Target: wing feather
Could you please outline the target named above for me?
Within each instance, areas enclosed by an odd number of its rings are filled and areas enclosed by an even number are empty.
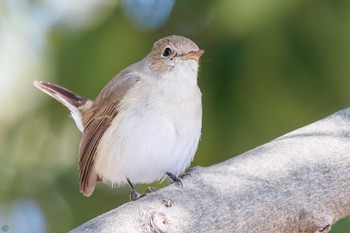
[[[102,137],[118,113],[117,107],[122,98],[127,92],[141,77],[137,73],[124,71],[115,78],[110,81],[97,97],[92,106],[91,105],[92,114],[85,127],[79,149],[79,171],[80,191],[86,196],[91,196],[97,181],[101,180],[101,177],[98,177],[94,170],[94,165],[98,155],[97,149]]]

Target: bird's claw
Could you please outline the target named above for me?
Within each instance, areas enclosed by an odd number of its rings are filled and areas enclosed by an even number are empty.
[[[178,177],[181,179],[182,179],[186,176],[191,176],[191,174],[189,172],[185,172],[183,173]]]
[[[131,201],[135,201],[142,197],[142,195],[138,192],[136,190],[132,190],[130,194],[130,199]]]
[[[152,193],[158,191],[156,189],[152,187],[148,187],[146,191],[145,191],[143,195],[145,196],[147,194]]]
[[[140,194],[140,193],[135,190],[137,189],[133,189],[130,194],[130,199],[131,201],[135,201],[147,195],[148,194],[158,191],[156,189],[152,187],[148,187],[146,191],[142,194]]]
[[[169,172],[166,173],[172,182],[179,186],[181,186],[182,189],[183,187],[183,186],[181,178],[180,178],[173,174]]]

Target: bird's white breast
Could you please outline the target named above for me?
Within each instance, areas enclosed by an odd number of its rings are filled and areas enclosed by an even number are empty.
[[[197,85],[197,71],[184,66],[184,70],[168,73],[162,77],[156,77],[144,76],[129,90],[118,106],[119,113],[105,133],[99,144],[95,170],[104,182],[117,185],[125,182],[127,177],[134,183],[149,183],[161,179],[167,171],[179,176],[190,164],[196,151],[201,132],[202,111],[201,100],[201,93]]]

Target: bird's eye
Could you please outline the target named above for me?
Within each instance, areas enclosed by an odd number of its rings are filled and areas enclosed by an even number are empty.
[[[172,50],[168,47],[166,47],[163,52],[162,55],[163,57],[167,57],[171,55],[172,54]]]

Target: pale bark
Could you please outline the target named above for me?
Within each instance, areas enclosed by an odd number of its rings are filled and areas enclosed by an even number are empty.
[[[197,167],[190,172],[192,176],[186,176],[183,180],[183,189],[173,185],[168,186],[137,201],[127,203],[86,223],[70,232],[74,233],[83,232],[255,232],[328,232],[333,224],[338,220],[350,214],[350,108],[334,114],[322,120],[287,134],[268,143],[222,163],[205,168]]]

